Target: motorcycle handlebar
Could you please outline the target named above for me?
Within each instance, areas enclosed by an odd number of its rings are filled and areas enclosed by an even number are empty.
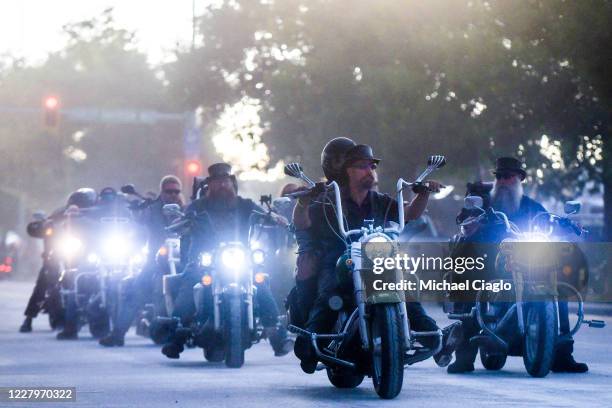
[[[585,230],[576,223],[570,219],[566,217],[558,217],[557,220],[557,224],[561,227],[572,231],[575,235],[580,236],[587,231]]]
[[[184,219],[180,221],[172,224],[164,228],[168,232],[174,232],[182,228],[192,221],[189,219]]]
[[[341,195],[339,186],[337,182],[333,181],[327,184],[321,183],[316,183],[313,187],[292,193],[283,194],[286,197],[297,198],[315,195],[327,191],[333,191],[334,193],[336,218],[340,233],[344,238],[361,233],[361,229],[346,230],[344,226]],[[383,231],[401,234],[405,227],[405,218],[403,202],[403,191],[404,187],[419,188],[428,189],[427,183],[421,182],[407,182],[401,178],[397,180],[396,189],[396,198],[398,205],[398,227],[393,227],[385,228]]]

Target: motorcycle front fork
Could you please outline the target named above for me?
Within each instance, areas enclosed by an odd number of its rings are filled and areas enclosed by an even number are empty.
[[[214,327],[215,331],[221,331],[221,308],[223,289],[219,287],[215,286],[213,290],[213,313]],[[247,305],[247,321],[249,330],[253,331],[255,327],[254,316],[253,294],[252,285],[251,286],[251,290],[247,290],[243,300]],[[235,296],[241,296],[242,298],[243,292],[239,288],[235,288],[239,292],[232,294]]]

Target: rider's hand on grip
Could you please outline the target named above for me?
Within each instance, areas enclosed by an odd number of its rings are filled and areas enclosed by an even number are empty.
[[[300,205],[307,205],[311,202],[313,198],[325,191],[326,187],[325,183],[321,182],[316,183],[314,187],[301,187],[291,193],[284,195],[292,198],[297,198]]]
[[[414,183],[412,187],[412,191],[416,194],[431,193],[431,192],[436,193],[440,191],[440,189],[445,188],[445,186],[438,182],[433,180],[426,182],[422,182]]]

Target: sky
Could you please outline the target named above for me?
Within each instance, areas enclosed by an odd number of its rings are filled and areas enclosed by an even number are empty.
[[[148,54],[150,63],[156,63],[168,59],[171,51],[177,43],[186,46],[191,45],[192,31],[192,1],[195,3],[196,14],[201,14],[209,0],[82,0],[27,0],[11,1],[5,0],[0,2],[0,54],[10,53],[15,56],[24,58],[31,63],[41,63],[46,57],[47,53],[61,49],[65,39],[62,35],[62,26],[67,23],[85,20],[98,15],[107,8],[113,7],[117,27],[136,31],[136,38],[140,49]]]

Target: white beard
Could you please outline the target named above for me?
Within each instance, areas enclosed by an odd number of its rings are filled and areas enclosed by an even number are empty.
[[[496,210],[501,211],[509,215],[515,214],[519,210],[522,197],[524,192],[522,184],[519,182],[511,186],[499,186],[496,181],[491,192],[491,206]]]

